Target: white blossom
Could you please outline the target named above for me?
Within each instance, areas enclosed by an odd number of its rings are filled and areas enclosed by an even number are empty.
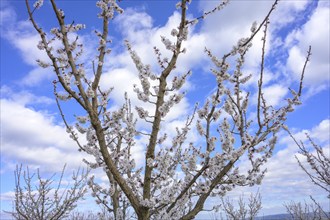
[[[43,4],[44,0],[38,0],[34,3],[33,7],[36,7],[34,8],[39,9]]]
[[[176,3],[176,8],[178,9],[182,6],[181,1],[180,1]]]
[[[137,107],[137,105],[135,108],[138,113],[139,117],[142,119],[143,119],[147,118],[149,113],[147,113],[149,112],[145,110],[141,107]]]
[[[250,30],[253,34],[257,29],[257,23],[258,22],[254,21]]]
[[[173,36],[177,36],[179,33],[177,29],[172,29],[171,34]]]
[[[147,166],[152,167],[154,162],[155,161],[151,158],[148,158],[147,161]]]
[[[65,15],[63,10],[62,9],[58,9],[58,12],[61,17],[64,18]]]
[[[164,44],[166,49],[174,52],[176,48],[175,47],[175,46],[170,40],[163,36],[161,36],[161,40],[163,44]]]
[[[57,93],[55,94],[57,98],[63,101],[69,100],[71,97],[68,93]]]
[[[200,120],[199,121],[198,119],[196,124],[198,133],[202,136],[205,135],[205,132]]]
[[[91,86],[89,86],[86,92],[87,97],[91,98],[95,97],[95,94]]]
[[[50,65],[50,64],[45,62],[38,59],[36,61],[40,67],[45,68],[49,67]]]

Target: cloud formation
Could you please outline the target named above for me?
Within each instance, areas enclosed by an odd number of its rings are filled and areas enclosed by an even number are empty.
[[[19,163],[28,164],[33,167],[41,167],[45,171],[58,171],[62,167],[64,163],[68,163],[72,167],[78,167],[81,163],[83,155],[77,151],[77,147],[67,134],[64,127],[56,123],[52,115],[44,111],[40,111],[27,107],[23,104],[9,99],[1,99],[1,125],[2,129],[1,134],[1,148],[3,162],[9,163],[5,167],[7,166],[12,168],[11,163]]]
[[[324,84],[328,83],[330,79],[329,71],[330,67],[329,61],[330,59],[330,54],[329,49],[330,45],[329,41],[330,35],[329,16],[330,17],[329,7],[321,1],[315,10],[312,14],[309,20],[304,24],[302,28],[293,30],[290,34],[286,39],[286,46],[290,47],[289,51],[289,55],[287,63],[287,67],[293,72],[293,75],[296,79],[300,77],[301,69],[297,67],[302,67],[306,56],[306,52],[310,44],[312,47],[312,54],[311,61],[308,67],[305,78],[305,83],[310,86],[324,86]]]

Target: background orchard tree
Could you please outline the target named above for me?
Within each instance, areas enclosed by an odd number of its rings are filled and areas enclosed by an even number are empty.
[[[282,106],[276,109],[269,105],[263,94],[263,85],[266,37],[270,16],[279,1],[275,2],[261,23],[252,25],[250,35],[240,39],[234,47],[220,58],[215,57],[210,49],[204,49],[214,64],[212,71],[217,86],[201,105],[197,105],[187,117],[185,125],[177,128],[174,137],[162,129],[168,114],[177,103],[186,95],[182,88],[192,71],[180,74],[175,72],[178,59],[188,48],[184,48],[184,43],[189,37],[189,29],[199,21],[227,6],[227,1],[219,1],[219,5],[198,17],[187,19],[187,9],[192,0],[182,0],[175,5],[181,16],[180,23],[171,31],[174,41],[161,35],[161,40],[171,55],[165,58],[160,49],[154,46],[155,55],[159,64],[159,70],[153,70],[150,65],[142,63],[131,42],[125,41],[126,46],[137,69],[140,84],[133,87],[141,103],[133,107],[127,94],[123,94],[124,104],[116,110],[111,109],[111,88],[100,87],[105,58],[111,51],[109,47],[109,23],[115,14],[124,12],[115,0],[101,0],[95,4],[102,10],[98,15],[102,20],[101,32],[95,31],[99,43],[97,60],[93,63],[93,72],[86,71],[86,63],[80,62],[79,57],[83,52],[83,46],[79,41],[79,35],[72,35],[86,26],[72,21],[65,21],[65,14],[57,5],[55,0],[50,1],[59,26],[52,28],[50,36],[42,29],[34,18],[37,9],[41,7],[43,0],[37,0],[32,10],[28,0],[25,1],[31,22],[41,38],[38,48],[46,52],[50,60],[38,60],[39,65],[45,68],[49,67],[55,72],[54,91],[60,112],[71,136],[82,151],[95,157],[95,161],[84,161],[92,168],[103,168],[109,180],[108,188],[100,187],[92,178],[89,183],[98,202],[107,207],[113,214],[115,219],[123,219],[125,204],[129,204],[138,219],[192,219],[200,212],[204,210],[204,204],[209,197],[221,197],[236,186],[251,186],[261,183],[266,171],[261,168],[272,155],[277,139],[277,134],[285,122],[288,113],[293,111],[295,106],[299,105],[305,68],[311,52],[310,47],[302,72],[300,85],[297,91],[291,90],[292,94]],[[246,54],[251,47],[256,34],[263,30],[264,34],[258,85],[255,97],[243,86],[253,76],[242,72]],[[74,125],[67,123],[59,101],[73,101],[87,114],[75,116],[77,121]],[[149,140],[145,147],[144,166],[138,168],[132,156],[132,150],[136,145],[136,141],[143,137]],[[236,164],[243,155],[247,155],[251,165],[246,172],[242,172]],[[196,129],[202,144],[190,142],[186,137]],[[137,127],[137,121],[144,121],[149,127],[141,130]],[[251,120],[246,115],[251,112],[256,112],[256,120]],[[86,136],[87,144],[82,144],[78,132]],[[256,97],[256,106],[249,98]],[[61,46],[55,48],[54,42],[60,42]],[[235,60],[234,66],[229,64]]]
[[[309,142],[310,148],[306,148],[304,143],[302,141],[298,142],[288,129],[289,134],[301,151],[299,152],[307,162],[305,165],[297,156],[295,156],[298,163],[301,168],[308,176],[315,185],[323,189],[327,195],[330,200],[330,160],[328,155],[324,152],[323,148],[315,143],[307,133],[306,135]],[[310,199],[312,200],[312,204],[307,204],[305,201],[305,204],[299,203],[301,202],[296,203],[292,201],[288,204],[285,204],[287,211],[293,219],[330,219],[330,213],[325,211],[319,203],[310,195]]]
[[[247,202],[244,200],[244,195],[240,195],[239,199],[238,200],[238,208],[235,208],[235,206],[234,202],[227,197],[226,199],[222,198],[221,199],[222,209],[225,213],[227,217],[227,219],[237,220],[246,219],[253,220],[257,215],[260,210],[261,210],[262,206],[261,196],[259,192],[255,194],[251,193],[249,198]]]
[[[284,205],[286,209],[288,214],[290,215],[289,219],[296,220],[316,220],[329,219],[329,218],[318,203],[314,200],[314,203],[309,204],[305,202],[304,204],[300,202],[297,203],[292,201],[289,203]]]
[[[55,174],[48,178],[42,178],[38,168],[37,173],[31,173],[28,167],[22,171],[22,165],[16,167],[15,176],[15,194],[13,211],[8,213],[12,215],[15,219],[22,219],[29,220],[33,219],[37,220],[52,219],[63,219],[69,216],[69,214],[76,208],[78,200],[81,200],[87,191],[87,178],[89,171],[79,170],[72,175],[72,182],[71,186],[62,183],[65,169],[65,165],[58,181],[55,181]]]
[[[302,163],[296,155],[296,158],[298,163],[302,170],[306,173],[313,183],[324,190],[327,194],[327,198],[330,198],[330,159],[323,150],[323,148],[315,143],[307,133],[306,135],[309,141],[310,147],[311,145],[311,150],[308,150],[305,146],[303,142],[298,143],[294,138],[296,143],[300,150],[300,154],[307,160],[307,167]]]
[[[94,219],[101,220],[107,220],[112,219],[113,216],[111,214],[105,207],[101,207],[101,211],[96,213],[95,211],[81,212],[77,211],[75,212],[71,212],[70,216],[67,218],[70,220],[90,220]]]

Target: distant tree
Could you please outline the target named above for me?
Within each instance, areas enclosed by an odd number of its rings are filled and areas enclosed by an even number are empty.
[[[240,195],[238,202],[238,208],[235,208],[235,205],[233,204],[233,200],[231,200],[227,197],[226,199],[222,198],[221,197],[222,205],[222,209],[225,213],[227,217],[227,219],[235,220],[239,220],[246,219],[253,220],[257,215],[260,210],[261,210],[262,206],[261,196],[259,192],[255,194],[251,193],[247,204],[244,199],[244,195]]]
[[[77,206],[77,202],[82,199],[87,190],[87,179],[88,171],[80,170],[72,175],[73,183],[69,186],[62,183],[65,167],[64,166],[59,180],[55,180],[55,174],[47,179],[42,178],[38,168],[37,173],[31,174],[28,167],[22,172],[22,165],[17,167],[15,173],[15,189],[14,206],[12,212],[6,212],[12,215],[15,219],[36,220],[54,219],[55,220],[63,219],[68,216],[71,211]]]
[[[300,142],[300,145],[296,140],[296,143],[298,146],[300,150],[300,154],[304,156],[310,169],[303,164],[298,158],[299,157],[295,156],[299,165],[308,176],[314,184],[323,189],[328,194],[327,196],[330,200],[330,157],[324,153],[323,148],[315,143],[310,137],[307,133],[306,135],[312,147],[312,150],[307,150],[303,142]]]
[[[323,189],[327,194],[327,198],[330,198],[330,160],[329,155],[324,154],[323,148],[315,143],[307,133],[306,135],[311,146],[310,150],[307,149],[302,141],[298,142],[290,132],[291,131],[287,130],[292,138],[300,149],[300,154],[307,160],[307,166],[296,156],[295,156],[298,163],[301,168],[307,175],[315,185]],[[311,219],[330,219],[330,213],[323,209],[319,202],[317,202],[311,195],[310,197],[313,203],[309,204],[305,203],[303,206],[300,202],[295,204],[292,200],[290,204],[285,204],[288,213],[291,215],[292,219],[300,219],[304,220]]]
[[[95,213],[97,212],[94,211],[82,212],[77,211],[75,212],[71,212],[70,216],[66,219],[71,220],[105,220],[109,220],[113,219],[111,213],[104,207],[102,207],[100,212]]]
[[[161,49],[154,47],[155,55],[159,64],[159,70],[152,70],[150,65],[143,64],[130,42],[124,41],[137,69],[140,84],[133,87],[141,103],[133,107],[128,96],[123,94],[123,105],[117,109],[111,108],[111,88],[101,88],[100,83],[104,69],[105,58],[111,51],[108,47],[110,42],[108,26],[115,13],[124,13],[115,0],[100,0],[96,4],[101,10],[99,16],[102,20],[101,31],[95,30],[99,44],[97,51],[98,55],[91,68],[86,68],[88,64],[79,61],[83,46],[79,41],[79,36],[69,37],[73,33],[85,27],[72,21],[66,22],[63,10],[59,9],[54,0],[50,1],[59,26],[52,29],[48,35],[37,23],[34,17],[35,10],[41,7],[43,0],[38,0],[32,10],[27,0],[26,4],[30,20],[41,38],[37,48],[46,51],[50,62],[38,60],[40,66],[46,68],[50,66],[55,73],[54,90],[58,106],[68,131],[81,150],[95,157],[95,161],[85,161],[93,168],[103,168],[109,182],[108,187],[95,186],[95,181],[90,181],[98,202],[105,205],[116,219],[123,219],[123,211],[126,201],[134,212],[137,219],[194,219],[199,212],[204,211],[204,204],[209,197],[223,196],[236,186],[251,186],[261,183],[266,171],[261,168],[272,155],[277,139],[277,134],[285,121],[289,112],[293,111],[295,106],[299,105],[305,68],[311,52],[309,47],[306,63],[303,68],[300,85],[280,108],[275,108],[268,104],[263,94],[266,35],[270,16],[278,2],[276,0],[262,22],[252,24],[250,35],[239,40],[237,44],[219,59],[208,49],[204,49],[216,67],[212,71],[216,87],[204,101],[201,106],[197,105],[193,109],[182,127],[176,129],[176,134],[172,135],[162,127],[166,122],[166,116],[175,105],[179,103],[186,94],[181,89],[191,72],[180,75],[174,71],[180,56],[187,50],[182,45],[188,38],[189,29],[199,21],[227,5],[227,1],[220,2],[215,8],[191,19],[186,16],[190,0],[182,0],[176,4],[181,16],[179,25],[171,31],[174,41],[164,37],[160,37],[166,49],[170,51],[170,57],[163,57]],[[245,57],[252,45],[252,41],[260,30],[264,30],[263,45],[261,53],[258,87],[253,96],[244,84],[253,77],[243,72]],[[61,109],[60,100],[66,101],[73,100],[86,114],[76,116],[77,121],[74,127],[68,124]],[[138,168],[132,156],[132,149],[141,138],[145,136],[148,140],[145,146],[144,165]],[[240,158],[246,153],[251,165],[246,174],[242,172],[237,165]],[[200,135],[200,143],[194,143],[187,139],[188,135],[195,127]],[[149,126],[140,130],[136,125],[138,120],[146,122]],[[77,132],[86,135],[87,144],[81,144]],[[256,112],[256,120],[249,120],[248,112]],[[56,41],[62,44],[59,48],[52,43]],[[236,64],[230,66],[231,59],[236,60]],[[256,97],[255,101],[250,101],[250,97]],[[154,110],[148,111],[146,105]]]
[[[306,202],[303,204],[300,202],[295,202],[291,201],[289,204],[285,204],[286,210],[288,211],[286,212],[290,214],[290,220],[315,220],[330,219],[323,213],[325,213],[322,209],[320,205],[315,201],[314,202],[316,203],[308,204]]]

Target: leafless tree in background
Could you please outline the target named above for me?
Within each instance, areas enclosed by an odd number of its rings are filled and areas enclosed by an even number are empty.
[[[135,213],[135,217],[140,220],[155,219],[194,219],[199,212],[204,211],[204,204],[209,197],[221,197],[236,186],[251,186],[261,183],[266,171],[262,167],[272,155],[277,139],[277,134],[284,124],[288,113],[293,111],[295,106],[299,105],[305,68],[310,56],[311,48],[309,48],[298,91],[291,90],[292,94],[281,107],[275,108],[268,104],[263,95],[263,85],[266,37],[270,16],[277,4],[276,0],[262,22],[252,24],[250,35],[240,39],[234,47],[220,58],[215,57],[209,48],[205,50],[215,66],[212,70],[216,87],[203,102],[202,106],[196,105],[187,117],[185,125],[177,128],[174,136],[162,129],[167,115],[176,104],[180,103],[185,94],[181,89],[191,71],[181,74],[175,72],[178,58],[189,48],[183,48],[183,44],[188,38],[189,29],[199,21],[226,6],[227,1],[221,1],[215,8],[189,20],[186,16],[190,0],[182,0],[175,4],[181,15],[180,24],[170,32],[175,41],[161,37],[164,46],[172,55],[164,58],[159,48],[154,47],[155,55],[158,61],[160,70],[152,70],[150,65],[143,64],[130,42],[124,41],[137,69],[140,83],[133,88],[142,104],[133,107],[130,98],[123,94],[124,105],[115,110],[111,109],[110,102],[112,88],[100,88],[100,82],[102,77],[105,58],[111,51],[108,46],[111,41],[108,37],[109,23],[113,18],[114,14],[123,12],[116,0],[99,0],[96,5],[101,9],[99,16],[102,20],[102,31],[95,31],[99,44],[97,58],[93,64],[93,68],[85,68],[88,64],[79,61],[83,46],[79,41],[78,34],[73,40],[69,35],[85,27],[72,21],[66,23],[63,10],[59,9],[55,0],[50,0],[54,12],[58,22],[58,27],[53,28],[49,34],[42,29],[34,18],[35,9],[41,8],[43,0],[37,0],[32,11],[28,0],[25,1],[31,22],[41,38],[37,48],[46,51],[50,62],[38,60],[39,65],[44,68],[51,67],[55,73],[54,90],[59,109],[72,139],[76,142],[80,150],[95,157],[95,161],[85,161],[92,168],[102,168],[107,176],[109,183],[107,188],[100,187],[92,178],[89,182],[98,202],[107,207],[113,214],[115,219],[123,219],[123,209],[127,203]],[[243,72],[245,56],[251,47],[256,34],[263,30],[264,33],[258,87],[253,96],[243,85],[253,76]],[[74,126],[67,124],[59,100],[66,101],[73,100],[86,114],[76,117],[77,121]],[[138,168],[131,153],[140,137],[147,137],[148,141],[145,146],[144,165]],[[246,173],[235,166],[241,157],[247,154],[251,166]],[[186,139],[193,128],[198,131],[203,147]],[[137,120],[145,121],[149,126],[141,130],[136,127]],[[86,136],[87,144],[80,144],[77,131]],[[256,120],[248,120],[247,112],[256,112]],[[53,45],[54,41],[61,42],[62,47],[54,49]],[[229,59],[236,60],[236,64],[229,66]],[[152,108],[152,113],[146,109],[146,104]],[[249,97],[256,97],[256,101],[251,101]],[[169,139],[171,144],[163,144]]]
[[[87,179],[88,171],[80,170],[73,174],[72,177],[73,183],[69,185],[62,184],[65,167],[64,166],[59,180],[55,180],[55,174],[47,179],[42,178],[38,168],[37,173],[30,173],[28,166],[26,170],[22,170],[22,165],[16,167],[15,176],[15,194],[13,211],[8,213],[12,215],[15,219],[36,220],[55,219],[53,220],[63,219],[68,216],[71,211],[77,206],[77,202],[82,199],[87,190]]]

